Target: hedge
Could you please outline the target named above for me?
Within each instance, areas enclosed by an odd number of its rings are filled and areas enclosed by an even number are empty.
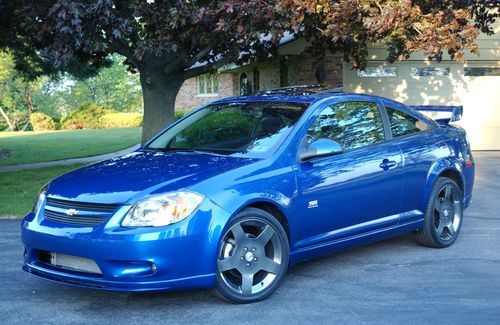
[[[122,113],[118,112],[113,109],[90,103],[81,106],[67,116],[61,119],[60,124],[60,129],[86,129],[109,128],[139,127],[142,126],[143,117],[143,113]],[[175,110],[174,115],[174,119],[176,120],[191,112],[191,110]],[[54,122],[54,128],[57,126]]]
[[[53,118],[43,113],[37,112],[34,113],[30,115],[30,122],[32,126],[34,131],[41,131],[56,130],[56,124]]]
[[[110,108],[105,107],[90,103],[81,106],[76,110],[66,117],[62,119],[61,124],[61,128],[66,129],[95,129],[100,128],[100,118],[107,114],[116,113],[116,111]]]
[[[109,113],[101,116],[99,120],[99,124],[101,128],[116,128],[135,127],[139,127],[142,125],[143,117],[143,113]]]

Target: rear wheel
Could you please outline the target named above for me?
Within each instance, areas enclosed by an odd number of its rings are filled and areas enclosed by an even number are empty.
[[[461,228],[463,215],[462,194],[460,188],[452,179],[439,177],[431,192],[424,219],[424,228],[415,233],[416,241],[422,245],[430,247],[441,248],[448,247],[455,241],[459,234]]]
[[[288,266],[289,248],[287,236],[282,226],[277,219],[267,212],[256,208],[247,208],[238,214],[231,223],[223,237],[220,246],[217,263],[217,284],[216,291],[224,298],[237,303],[249,303],[265,299],[278,287],[286,272]]]

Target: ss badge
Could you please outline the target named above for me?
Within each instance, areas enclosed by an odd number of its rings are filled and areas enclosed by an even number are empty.
[[[310,201],[308,202],[308,206],[309,210],[311,208],[317,208],[318,206],[318,201],[316,200],[312,200],[314,201]]]

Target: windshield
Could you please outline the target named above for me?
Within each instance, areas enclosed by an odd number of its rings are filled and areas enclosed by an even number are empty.
[[[194,113],[163,133],[145,148],[149,149],[167,151],[208,151],[222,154],[245,153],[265,153],[274,147],[293,127],[308,106],[306,103],[258,102],[245,102],[243,103],[227,103],[210,105]]]

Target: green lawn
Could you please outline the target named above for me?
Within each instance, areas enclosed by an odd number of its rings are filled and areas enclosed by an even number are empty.
[[[127,148],[139,143],[141,139],[141,128],[117,128],[115,129],[104,129],[36,132],[0,132],[0,153],[4,150],[10,151],[10,156],[6,158],[0,155],[0,165],[10,165],[39,162],[58,160],[72,158],[92,156],[111,152]]]
[[[10,172],[0,172],[0,217],[5,216],[12,216],[23,217],[26,213],[32,209],[37,193],[42,186],[54,178],[83,165],[62,166],[25,170]]]

